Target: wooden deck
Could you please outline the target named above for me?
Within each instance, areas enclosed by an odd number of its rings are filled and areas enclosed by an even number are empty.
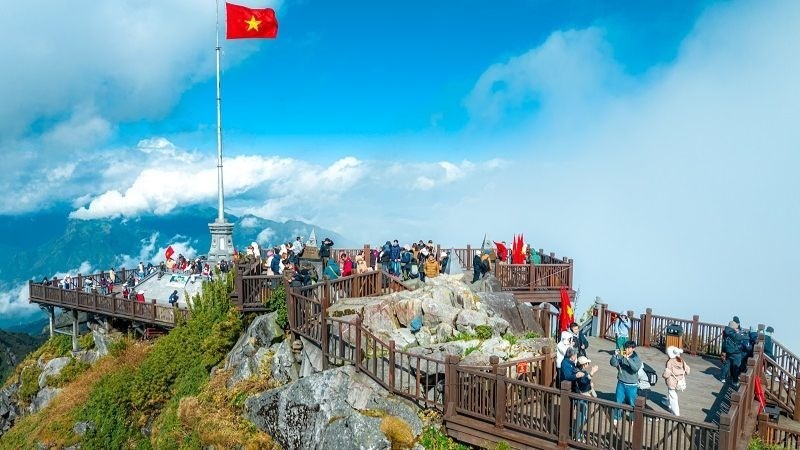
[[[731,387],[717,380],[720,368],[717,358],[683,354],[684,359],[691,369],[691,373],[687,378],[687,390],[679,394],[679,401],[681,416],[694,421],[719,424],[720,415],[728,411],[730,402]],[[587,355],[592,361],[592,365],[598,365],[600,369],[593,379],[600,398],[615,401],[616,377],[616,369],[610,366],[609,361],[616,345],[611,341],[590,336]],[[664,413],[670,413],[667,398],[667,388],[661,376],[668,358],[662,350],[655,347],[636,347],[636,352],[642,360],[656,370],[659,380],[648,395],[647,408]]]

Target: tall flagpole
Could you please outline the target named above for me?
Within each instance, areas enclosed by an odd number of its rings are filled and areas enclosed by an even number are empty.
[[[216,0],[216,92],[217,136],[217,145],[218,161],[217,165],[218,173],[218,213],[217,222],[224,222],[224,204],[223,181],[222,143],[221,114],[221,91],[220,68],[220,57],[221,49],[219,41],[219,0]]]
[[[209,228],[211,235],[211,244],[208,259],[213,262],[218,262],[224,260],[230,261],[234,250],[232,240],[232,233],[234,225],[226,222],[224,215],[223,163],[222,160],[222,139],[221,116],[221,92],[220,59],[221,50],[219,38],[219,0],[216,0],[216,102],[217,128],[217,152],[218,198],[218,215],[216,221],[209,223]]]

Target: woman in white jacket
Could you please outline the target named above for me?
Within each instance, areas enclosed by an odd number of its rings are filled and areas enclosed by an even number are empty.
[[[574,335],[570,331],[564,330],[560,336],[561,340],[557,343],[556,366],[560,374],[561,364],[565,356],[566,350],[572,346],[572,340]]]
[[[680,416],[680,412],[678,400],[678,391],[683,391],[686,387],[686,377],[690,372],[690,366],[680,357],[684,350],[670,345],[667,349],[667,354],[669,358],[667,361],[663,376],[668,388],[668,396],[670,409],[675,416]]]

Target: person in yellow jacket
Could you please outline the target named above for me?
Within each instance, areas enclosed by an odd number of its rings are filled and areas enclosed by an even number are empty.
[[[440,272],[440,266],[439,262],[433,255],[429,255],[425,261],[423,270],[425,274],[426,278],[430,278],[437,277]]]

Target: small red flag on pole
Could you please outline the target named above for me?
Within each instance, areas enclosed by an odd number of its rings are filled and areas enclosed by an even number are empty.
[[[165,254],[165,256],[166,260],[170,260],[172,255],[174,254],[174,251],[171,245],[166,249]]]
[[[274,9],[270,8],[251,8],[226,2],[227,21],[226,19],[227,29],[226,35],[227,39],[258,38],[276,38],[278,30],[278,23],[276,18]]]
[[[568,329],[570,324],[574,321],[574,316],[570,298],[566,287],[562,285],[560,293],[561,299],[559,318],[559,332],[564,331]]]

